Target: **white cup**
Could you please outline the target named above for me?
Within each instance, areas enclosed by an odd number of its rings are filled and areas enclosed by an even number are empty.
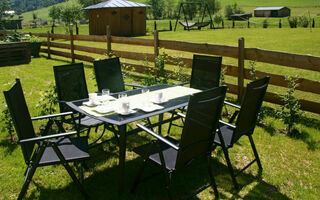
[[[156,101],[161,102],[163,98],[163,93],[161,92],[159,92],[155,94],[156,96]]]
[[[96,104],[97,97],[97,93],[90,93],[88,94],[89,98],[89,103],[92,104]]]
[[[121,104],[121,108],[123,113],[128,113],[130,108],[130,104],[129,101],[123,101]]]

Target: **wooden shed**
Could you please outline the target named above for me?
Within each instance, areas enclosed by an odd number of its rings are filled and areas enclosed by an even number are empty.
[[[89,20],[89,35],[105,35],[107,25],[110,25],[111,29],[111,34],[120,36],[139,35],[146,35],[146,7],[150,7],[149,5],[123,0],[110,0],[105,2],[104,2],[84,8],[84,9],[88,10]]]
[[[285,7],[259,7],[254,9],[254,16],[257,17],[285,17],[290,16],[290,14],[291,10],[289,8]]]
[[[244,21],[245,21],[252,17],[252,13],[244,13],[240,14],[234,14],[230,16],[231,20]]]

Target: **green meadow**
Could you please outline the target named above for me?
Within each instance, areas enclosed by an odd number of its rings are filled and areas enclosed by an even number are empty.
[[[263,107],[266,112],[266,117],[263,124],[256,126],[253,136],[263,167],[262,175],[258,177],[258,167],[255,163],[237,177],[240,187],[237,191],[233,189],[231,180],[222,150],[218,148],[212,154],[212,166],[221,199],[277,199],[318,200],[320,195],[320,115],[305,111],[300,121],[295,126],[296,134],[287,135],[281,132],[286,126],[275,116],[279,106],[264,102]],[[237,29],[227,28],[232,25],[226,21],[226,29],[209,29],[186,31],[179,25],[177,31],[166,31],[158,33],[161,39],[237,46],[239,37],[245,37],[245,47],[320,56],[320,18],[316,16],[320,11],[320,2],[313,0],[271,0],[267,1],[259,0],[237,0],[236,2],[248,12],[259,6],[289,6],[296,15],[302,15],[310,11],[312,17],[316,18],[316,28],[300,28],[292,29],[285,26],[279,30],[276,24],[265,29],[259,24],[246,28],[246,22],[239,22]],[[118,196],[118,160],[119,150],[117,142],[113,140],[90,150],[90,158],[87,163],[88,168],[85,172],[84,186],[91,199],[135,199],[139,200],[160,199],[167,199],[163,176],[155,176],[139,185],[135,194],[130,194],[130,188],[142,161],[131,149],[153,139],[142,132],[138,134],[129,136],[127,141],[125,190],[122,196]],[[37,105],[49,84],[54,82],[53,66],[69,64],[71,59],[55,56],[48,60],[46,53],[41,53],[39,58],[33,58],[29,64],[0,67],[0,92],[9,89],[14,82],[15,78],[20,78],[31,116],[38,116],[41,111]],[[20,147],[16,141],[11,142],[8,132],[4,130],[0,134],[0,200],[16,199],[19,193],[24,180],[24,172],[26,167]],[[62,165],[38,168],[27,192],[26,199],[82,199],[81,195]],[[209,180],[207,173],[206,160],[200,159],[173,177],[172,187],[175,199],[183,198],[205,185]],[[320,72],[303,70],[257,62],[255,68],[258,70],[275,74],[297,76],[315,81],[320,81]],[[244,137],[230,151],[231,161],[235,169],[240,169],[254,158],[248,139]],[[89,92],[95,92],[97,88],[92,64],[84,61],[86,79]],[[153,53],[153,47],[148,47],[120,44],[112,44],[112,49],[135,52]],[[125,71],[125,83],[141,83],[146,75]],[[304,92],[296,91],[295,96],[302,99],[307,99],[320,103],[319,95]],[[209,200],[214,199],[213,189],[207,188],[193,199]],[[50,25],[36,28],[23,28],[22,32],[44,33],[51,30]],[[74,41],[78,45],[106,48],[106,43],[80,41]],[[160,49],[170,55],[191,58],[193,54],[185,52]],[[152,39],[154,21],[147,20],[147,35],[138,37]],[[268,91],[283,94],[287,89],[270,85]],[[159,30],[168,28],[169,20],[161,20],[157,22]],[[224,56],[223,63],[237,66],[237,60]],[[150,164],[144,172],[149,175],[160,169]],[[46,20],[48,9],[40,9],[37,16]],[[88,25],[80,25],[80,35],[88,35]],[[172,132],[175,138],[180,139],[181,128],[174,128]],[[34,122],[35,131],[40,134],[39,128],[47,121]],[[55,33],[66,34],[66,29],[62,26],[55,27]],[[76,51],[76,53],[101,58],[106,58],[106,56]],[[4,95],[0,95],[0,112],[5,109]],[[235,2],[231,0],[221,0],[222,7]],[[32,12],[24,14],[25,23],[32,18]],[[237,83],[235,78],[226,76],[226,82]],[[139,64],[145,64],[145,61],[123,60]],[[264,19],[252,18],[251,21],[262,22]],[[91,134],[90,140],[94,140],[99,135]],[[274,23],[278,22],[279,18],[267,20]],[[228,95],[229,99],[235,101],[235,95]],[[64,40],[56,40],[53,42],[70,43]],[[166,65],[166,69],[176,69],[171,65]],[[168,127],[164,124],[163,130],[165,134]],[[4,127],[4,123],[0,121],[0,130]],[[112,136],[109,132],[102,140]],[[245,67],[249,68],[249,62],[245,62]],[[130,124],[129,128],[135,128],[135,124]],[[70,50],[58,49],[65,52]],[[151,121],[156,121],[155,116]],[[286,17],[281,20],[286,21]],[[185,71],[190,74],[190,70]]]

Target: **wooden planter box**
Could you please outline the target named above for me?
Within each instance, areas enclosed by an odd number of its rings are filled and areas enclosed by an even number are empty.
[[[30,48],[30,43],[28,42],[16,42],[12,43],[6,43],[0,44],[0,66],[16,65],[21,64],[26,64],[30,62],[31,61]]]

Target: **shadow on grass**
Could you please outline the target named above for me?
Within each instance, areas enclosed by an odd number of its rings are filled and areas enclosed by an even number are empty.
[[[318,149],[320,149],[320,145],[318,140],[318,142],[313,139],[308,133],[304,131],[300,132],[298,130],[294,129],[291,134],[288,134],[289,137],[294,139],[301,140],[308,145],[308,149],[314,151]]]
[[[5,153],[6,155],[10,155],[18,146],[19,145],[15,142],[12,143],[10,139],[3,139],[5,140],[1,140],[0,143],[0,147],[2,147],[5,151]]]
[[[165,184],[164,176],[160,174],[144,181],[139,184],[134,194],[130,193],[130,189],[138,170],[142,163],[142,159],[138,158],[126,162],[126,166],[124,192],[121,196],[118,193],[118,166],[114,165],[110,167],[105,166],[96,170],[88,177],[84,181],[84,186],[91,199],[137,199],[141,200],[148,199],[168,199]],[[226,166],[220,163],[216,159],[212,159],[211,162],[218,187],[220,198],[227,199],[241,198],[246,199],[289,199],[286,195],[282,194],[276,187],[250,174],[242,173],[237,177],[241,190],[236,192],[233,188],[232,182]],[[209,177],[207,171],[207,163],[205,158],[194,161],[192,164],[173,175],[172,184],[172,190],[175,199],[185,198],[201,188],[209,182]],[[70,183],[67,187],[56,189],[47,188],[45,183],[36,183],[37,189],[29,192],[28,199],[83,199],[80,192],[77,187],[73,184],[70,179]],[[148,176],[162,169],[158,166],[150,164],[145,167],[144,175]],[[89,166],[94,166],[101,161],[95,161],[102,158],[102,162],[116,155],[112,154],[108,158],[96,157],[99,152],[95,152],[92,156],[95,163],[88,162]],[[208,199],[214,199],[213,189],[211,188],[204,191],[201,195]],[[242,189],[247,185],[255,182],[255,186],[247,191],[245,195],[239,195]],[[99,153],[106,156],[103,151]],[[192,199],[200,199],[198,196]]]

